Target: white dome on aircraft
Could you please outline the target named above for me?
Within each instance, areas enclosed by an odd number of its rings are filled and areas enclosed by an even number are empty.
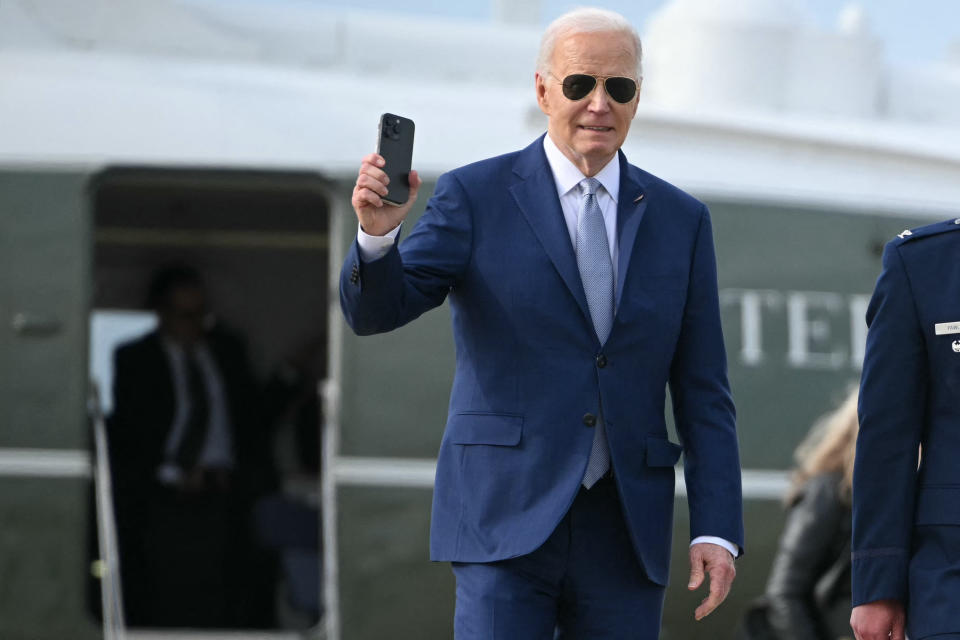
[[[651,20],[651,24],[657,21],[683,21],[700,20],[715,23],[730,23],[740,25],[795,26],[800,23],[809,21],[809,17],[802,5],[794,0],[673,0],[660,9]]]
[[[869,33],[867,15],[859,5],[848,5],[840,15],[838,30],[827,30],[814,25],[803,5],[791,0],[673,0],[651,19],[645,37],[647,56],[644,80],[649,99],[655,103],[692,110],[741,109],[768,111],[798,111],[818,114],[869,117],[877,115],[881,107],[882,53],[879,41]]]

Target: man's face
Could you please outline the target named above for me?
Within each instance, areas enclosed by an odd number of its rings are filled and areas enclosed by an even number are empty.
[[[180,344],[189,346],[197,342],[202,338],[204,331],[204,323],[206,312],[204,290],[197,286],[187,285],[173,288],[167,296],[166,302],[159,311],[161,330],[169,337]]]
[[[542,110],[549,118],[548,133],[562,152],[587,175],[593,175],[613,157],[624,141],[637,108],[638,100],[637,95],[628,103],[622,104],[610,99],[600,81],[588,96],[578,101],[571,101],[562,94],[562,79],[571,74],[579,73],[602,77],[622,76],[637,80],[633,40],[629,35],[617,32],[572,33],[558,40],[553,52],[550,73],[536,76],[536,87],[538,102]]]

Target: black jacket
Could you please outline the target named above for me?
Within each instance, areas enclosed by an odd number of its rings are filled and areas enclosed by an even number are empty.
[[[131,493],[143,498],[148,497],[155,488],[157,468],[162,464],[165,445],[176,407],[172,376],[159,333],[154,332],[120,346],[115,353],[114,410],[108,424],[116,491],[119,499],[124,493]],[[232,430],[237,490],[245,497],[256,496],[274,488],[275,480],[270,451],[269,433],[259,402],[259,392],[248,362],[243,342],[223,329],[217,328],[206,335],[205,339],[223,378]]]
[[[851,518],[850,507],[840,498],[840,474],[831,473],[814,476],[806,483],[790,509],[773,564],[765,593],[769,626],[778,640],[832,640],[840,636],[853,636],[848,626],[850,593],[850,552]]]
[[[114,410],[107,424],[125,610],[128,623],[139,626],[245,626],[261,614],[269,620],[271,603],[262,598],[242,600],[258,584],[272,585],[269,565],[265,570],[251,542],[249,528],[250,509],[254,500],[276,486],[268,429],[260,408],[259,394],[242,341],[218,327],[204,338],[222,377],[230,423],[234,462],[232,484],[215,511],[212,506],[202,518],[189,498],[180,499],[172,509],[169,491],[157,479],[157,470],[164,460],[164,451],[176,408],[176,399],[170,365],[157,331],[120,346],[115,353]],[[194,540],[224,549],[228,569],[222,569],[220,555],[211,555],[207,564],[195,563],[195,575],[181,581],[179,593],[171,593],[169,577],[184,551],[167,533],[189,527]],[[202,624],[189,617],[194,612],[182,603],[211,591],[204,580],[222,579],[229,585],[207,600]],[[220,539],[224,527],[230,534]],[[196,610],[203,610],[205,605],[196,604]]]

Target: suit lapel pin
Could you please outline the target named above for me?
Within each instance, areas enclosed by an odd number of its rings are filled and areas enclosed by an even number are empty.
[[[901,239],[913,235],[911,230],[907,229],[897,235]]]
[[[642,201],[644,197],[644,194],[641,193],[640,195],[636,197],[633,201],[634,204],[636,204]]]
[[[960,353],[960,340],[954,340],[952,344],[952,348],[954,352]]]

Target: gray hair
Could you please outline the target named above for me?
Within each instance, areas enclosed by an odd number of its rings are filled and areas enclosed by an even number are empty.
[[[571,11],[558,17],[547,27],[542,37],[536,65],[537,71],[542,74],[549,72],[555,46],[561,37],[578,33],[607,32],[619,32],[629,36],[633,40],[635,47],[636,71],[637,79],[642,78],[642,47],[640,38],[636,30],[625,17],[615,12],[593,7],[582,7]]]

